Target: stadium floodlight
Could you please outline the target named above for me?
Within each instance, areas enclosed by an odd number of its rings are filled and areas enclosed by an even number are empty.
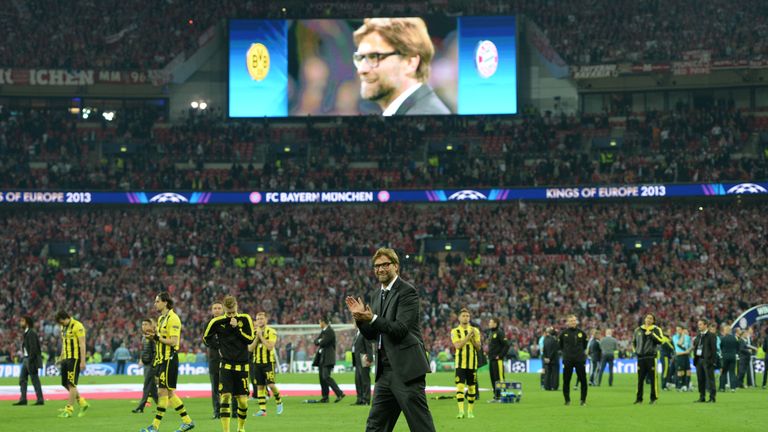
[[[105,120],[110,122],[113,121],[113,120],[115,116],[115,112],[113,111],[106,111],[102,113],[102,115]]]
[[[208,106],[206,102],[202,101],[199,104],[199,109],[201,110],[205,110],[207,107]]]
[[[190,104],[191,108],[196,109],[198,109],[199,105],[198,101],[192,101]]]

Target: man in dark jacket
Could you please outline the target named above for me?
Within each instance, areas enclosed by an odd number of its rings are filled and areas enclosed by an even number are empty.
[[[574,369],[577,375],[581,391],[580,404],[585,406],[588,389],[587,379],[585,370],[587,339],[586,335],[582,330],[577,327],[578,323],[578,318],[574,315],[567,316],[567,328],[562,331],[559,336],[559,345],[562,355],[564,368],[563,373],[563,392],[565,405],[570,405],[570,382]]]
[[[748,328],[741,331],[741,336],[737,334],[739,343],[738,370],[737,382],[739,387],[743,388],[755,385],[754,378],[754,372],[752,362],[752,356],[757,352],[757,348],[752,345],[751,334],[751,329]]]
[[[762,347],[764,353],[768,353],[768,329],[766,329],[766,334],[763,340]],[[762,389],[766,389],[766,387],[768,376],[768,371],[764,366],[762,385]],[[768,357],[764,362],[768,363]]]
[[[315,360],[313,363],[319,368],[319,377],[321,388],[321,398],[318,402],[327,404],[329,395],[329,388],[333,390],[336,396],[335,403],[341,401],[345,395],[331,376],[334,367],[336,362],[336,339],[334,329],[330,326],[327,318],[319,318],[319,324],[321,328],[321,332],[314,342],[318,349],[315,355]]]
[[[494,392],[494,399],[500,399],[500,392],[496,388],[496,382],[505,382],[504,373],[504,360],[509,347],[504,331],[500,328],[499,323],[497,318],[491,318],[488,323],[489,327],[488,342],[488,357],[489,369],[491,380],[491,385]]]
[[[723,324],[721,328],[721,336],[720,345],[722,357],[722,364],[719,385],[719,391],[725,391],[727,385],[734,392],[737,385],[735,369],[739,347],[739,343],[735,336],[731,333],[731,329],[729,325]]]
[[[600,341],[598,329],[595,328],[590,331],[590,338],[588,342],[588,354],[590,361],[590,368],[589,385],[595,386],[597,382],[602,354],[600,346]]]
[[[656,366],[657,346],[664,342],[664,336],[660,327],[655,325],[655,318],[653,314],[647,314],[644,319],[644,324],[635,329],[632,342],[634,350],[637,356],[638,374],[638,381],[636,399],[634,403],[639,405],[643,400],[643,389],[645,380],[650,376],[652,379],[650,400],[650,404],[654,404],[658,398],[658,383],[656,373]]]
[[[365,304],[362,298],[347,297],[345,301],[349,310],[353,315],[362,334],[376,345],[376,381],[371,409],[366,424],[366,432],[392,432],[402,413],[412,432],[435,432],[434,422],[426,398],[426,374],[431,372],[423,340],[419,296],[415,287],[400,277],[400,262],[396,252],[390,248],[378,248],[372,259],[373,270],[378,282],[375,286],[370,305]]]
[[[20,319],[20,324],[24,334],[22,345],[23,359],[19,383],[21,392],[19,401],[13,404],[17,406],[27,405],[27,384],[28,378],[31,378],[36,395],[37,400],[35,405],[44,405],[44,399],[38,371],[42,366],[42,358],[40,345],[38,336],[34,328],[34,320],[29,316],[25,316]]]
[[[708,321],[704,318],[700,318],[697,324],[699,332],[695,339],[693,344],[694,360],[694,364],[696,368],[700,398],[693,402],[705,402],[705,395],[705,391],[709,390],[710,397],[706,402],[712,403],[716,403],[716,388],[714,374],[717,353],[716,336],[712,333],[708,331]]]
[[[366,339],[364,335],[358,330],[353,342],[352,353],[352,362],[355,369],[355,382],[357,397],[357,401],[352,405],[369,405],[371,394],[371,380],[370,375],[373,358],[373,349],[370,341]]]
[[[560,350],[558,341],[554,328],[548,326],[543,342],[542,355],[544,366],[544,390],[558,390],[559,386],[559,382]]]
[[[155,328],[155,322],[153,318],[147,318],[142,321],[142,335],[142,348],[140,360],[140,365],[143,365],[144,375],[143,395],[137,407],[131,411],[134,413],[142,413],[149,397],[152,397],[156,403],[158,400],[158,392],[153,364],[155,353],[155,341],[151,338],[145,335]]]
[[[212,419],[220,419],[220,403],[219,380],[219,369],[221,360],[221,356],[219,349],[218,338],[214,334],[209,343],[208,354],[209,378],[211,382],[211,394],[213,414],[212,415]],[[216,301],[211,306],[211,313],[213,318],[219,317],[224,315],[223,303]]]

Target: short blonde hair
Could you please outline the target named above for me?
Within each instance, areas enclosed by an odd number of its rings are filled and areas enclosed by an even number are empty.
[[[366,18],[362,26],[353,33],[354,44],[358,46],[363,38],[373,33],[377,33],[403,57],[411,57],[418,56],[420,60],[414,77],[421,82],[426,82],[430,75],[431,62],[434,56],[435,51],[424,20],[420,18],[414,17],[412,18]]]

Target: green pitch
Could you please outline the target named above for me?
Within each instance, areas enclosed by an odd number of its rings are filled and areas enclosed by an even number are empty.
[[[517,375],[511,379],[523,382],[523,396],[521,404],[488,404],[490,392],[483,392],[475,407],[476,419],[455,419],[457,408],[455,400],[429,400],[437,431],[443,432],[546,431],[697,431],[757,431],[766,429],[763,418],[768,390],[750,389],[719,394],[717,404],[694,404],[697,393],[662,392],[658,405],[652,406],[645,404],[641,406],[632,405],[635,395],[635,376],[618,375],[614,387],[589,388],[588,406],[578,406],[578,393],[572,390],[572,399],[577,403],[565,408],[561,392],[545,392],[539,388],[537,374]],[[11,432],[59,432],[122,431],[135,432],[151,423],[155,409],[148,409],[142,414],[130,413],[136,404],[136,400],[90,400],[91,408],[84,418],[59,419],[57,410],[65,404],[61,401],[48,401],[45,406],[13,407],[10,401],[0,401],[1,430]],[[268,403],[268,417],[258,418],[251,416],[258,409],[254,400],[250,402],[246,430],[256,432],[279,431],[324,432],[363,431],[368,411],[367,407],[350,406],[355,397],[348,397],[338,404],[303,404],[304,397],[284,397],[285,413],[279,417],[275,415],[273,402]],[[196,425],[195,431],[221,432],[219,420],[211,420],[210,399],[184,399],[185,404]],[[140,377],[82,377],[81,384],[140,382]],[[304,383],[317,383],[316,375],[279,375],[279,382]],[[428,385],[452,385],[454,376],[448,372],[428,375]],[[181,421],[176,414],[169,410],[161,427],[161,432],[174,431]],[[335,374],[338,383],[353,383],[353,374]],[[206,377],[182,376],[182,382],[206,382]],[[395,431],[409,430],[402,416]],[[0,385],[16,385],[16,379],[0,379]],[[44,378],[44,384],[55,384],[59,378]],[[482,375],[481,384],[487,385],[487,376]],[[236,431],[236,422],[233,418],[231,430]]]

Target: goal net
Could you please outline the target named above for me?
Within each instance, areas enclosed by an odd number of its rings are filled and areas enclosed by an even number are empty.
[[[317,370],[311,366],[317,347],[314,342],[320,335],[321,330],[318,324],[276,324],[269,326],[277,330],[278,338],[275,349],[276,361],[279,366],[277,373],[310,372]],[[352,344],[357,330],[353,324],[330,324],[336,336],[336,363],[335,372],[349,370],[346,353],[352,349]]]

